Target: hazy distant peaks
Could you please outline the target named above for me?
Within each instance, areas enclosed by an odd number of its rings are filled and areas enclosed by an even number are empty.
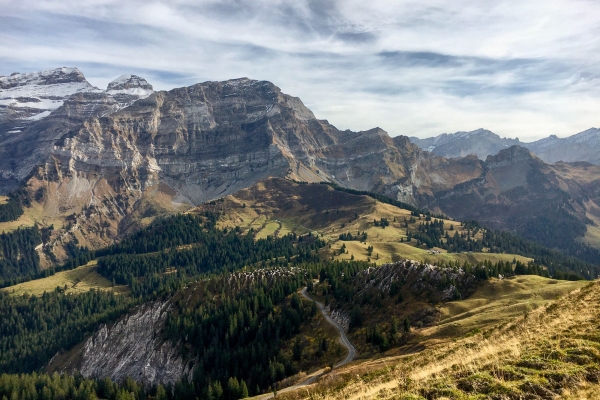
[[[488,156],[497,154],[502,150],[514,145],[519,145],[527,149],[546,162],[551,163],[559,161],[572,162],[583,161],[600,165],[600,129],[592,128],[566,138],[560,138],[554,135],[529,143],[520,142],[519,139],[502,138],[489,130],[481,129],[469,132],[459,132],[452,134],[443,134],[431,138],[421,139],[411,136],[411,141],[423,149],[447,158],[455,158],[473,154],[484,160]]]

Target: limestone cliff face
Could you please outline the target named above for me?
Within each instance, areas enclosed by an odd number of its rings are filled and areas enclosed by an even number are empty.
[[[67,353],[56,356],[47,367],[49,371],[74,373],[78,372],[87,377],[101,378],[108,377],[116,381],[122,381],[128,376],[148,386],[160,383],[165,384],[173,384],[182,379],[190,377],[192,372],[193,360],[185,360],[180,349],[173,345],[170,340],[165,339],[162,331],[169,309],[169,302],[157,302],[139,307],[111,326],[103,325],[87,340]]]
[[[311,111],[297,98],[284,94],[273,83],[243,78],[224,82],[208,82],[166,92],[155,92],[123,109],[109,92],[74,95],[59,109],[21,138],[29,138],[21,145],[15,144],[20,161],[17,177],[30,173],[28,184],[31,192],[43,191],[45,196],[37,196],[48,221],[58,218],[68,219],[69,232],[56,236],[50,246],[59,250],[64,242],[74,238],[79,244],[95,248],[103,246],[136,228],[140,221],[163,212],[181,211],[196,204],[230,194],[272,176],[307,181],[332,181],[344,186],[364,190],[380,191],[404,201],[415,203],[419,193],[432,193],[439,188],[450,188],[465,172],[470,177],[481,173],[479,164],[472,162],[454,162],[452,168],[436,168],[444,161],[418,149],[405,138],[392,138],[379,128],[363,132],[340,131],[325,121],[317,120]],[[111,90],[137,90],[122,85],[140,82],[130,77]]]
[[[385,131],[378,128],[363,132],[340,131],[325,121],[317,120],[299,99],[284,94],[273,83],[243,79],[222,82],[209,82],[166,92],[158,92],[122,110],[114,112],[118,105],[105,93],[99,94],[94,108],[84,104],[90,97],[80,96],[57,111],[55,119],[42,128],[41,141],[53,144],[37,151],[38,157],[20,169],[25,172],[36,161],[43,157],[66,174],[79,176],[93,174],[107,178],[119,176],[128,190],[141,192],[162,181],[193,204],[229,194],[270,176],[288,177],[306,181],[334,181],[340,185],[366,190],[382,190],[414,203],[413,189],[429,191],[431,183],[443,187],[457,180],[448,174],[437,174],[431,178],[427,176],[429,164],[439,162],[403,138],[392,139]],[[73,119],[75,127],[66,125],[65,118]],[[477,165],[468,173],[477,174]]]

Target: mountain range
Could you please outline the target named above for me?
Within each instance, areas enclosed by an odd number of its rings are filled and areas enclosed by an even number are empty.
[[[66,257],[65,245],[72,242],[98,249],[140,228],[157,216],[183,211],[201,203],[229,195],[272,176],[306,182],[330,182],[345,188],[381,193],[396,200],[456,218],[480,220],[490,227],[511,230],[544,244],[582,253],[576,238],[584,238],[600,219],[600,167],[584,163],[548,164],[523,147],[519,140],[501,139],[489,131],[443,135],[427,143],[434,153],[422,149],[405,136],[392,137],[380,127],[361,132],[341,131],[327,121],[318,119],[298,98],[285,94],[273,83],[242,78],[219,82],[207,82],[168,91],[153,91],[151,84],[136,75],[124,75],[109,84],[105,92],[92,86],[76,68],[63,68],[31,74],[14,74],[0,79],[0,191],[6,194],[24,184],[32,202],[20,222],[55,228],[40,254],[47,266]],[[483,161],[471,155],[452,159],[435,154],[436,149],[473,140],[487,138],[475,146],[484,153],[501,149]],[[559,225],[569,221],[569,238],[564,240],[564,230],[548,230],[548,219]],[[583,258],[596,257],[593,250]]]
[[[483,160],[488,156],[493,155],[506,148],[516,145],[527,148],[546,163],[565,162],[588,162],[593,164],[600,165],[600,128],[591,128],[587,130],[565,138],[560,138],[554,135],[533,142],[523,143],[519,139],[503,138],[488,130],[483,129],[467,132],[458,132],[451,134],[444,133],[438,136],[423,139],[415,137],[410,138],[411,142],[426,150],[443,157],[450,158],[456,158],[474,155]]]

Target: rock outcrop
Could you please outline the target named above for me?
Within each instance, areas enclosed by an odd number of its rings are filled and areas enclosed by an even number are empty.
[[[181,349],[174,346],[169,339],[165,339],[162,331],[169,309],[169,302],[157,302],[140,306],[111,326],[103,325],[88,339],[67,353],[58,355],[52,360],[48,367],[49,371],[74,373],[78,372],[86,377],[101,378],[108,377],[115,381],[121,382],[128,376],[149,387],[156,384],[173,384],[182,379],[191,377],[193,360],[187,360],[183,358]]]
[[[455,300],[459,290],[462,297],[468,297],[476,288],[477,279],[473,274],[467,273],[464,269],[444,267],[422,263],[412,260],[405,260],[399,262],[387,264],[380,267],[372,267],[362,272],[357,278],[365,283],[357,295],[375,288],[378,292],[389,294],[394,283],[406,286],[414,297],[427,295],[430,301],[435,303]]]

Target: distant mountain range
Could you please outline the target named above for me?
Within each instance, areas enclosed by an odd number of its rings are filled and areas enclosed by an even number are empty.
[[[555,135],[533,142],[528,143],[520,142],[519,139],[503,138],[489,130],[481,129],[469,132],[459,132],[451,134],[444,133],[438,136],[422,139],[415,137],[410,138],[411,142],[426,150],[443,157],[450,158],[464,157],[470,155],[474,155],[483,160],[488,156],[497,154],[501,150],[516,145],[526,148],[547,163],[554,163],[559,161],[570,162],[582,161],[600,165],[600,129],[592,128],[580,133],[564,138],[560,138]]]
[[[479,219],[491,227],[508,229],[545,244],[581,254],[574,239],[586,235],[586,227],[600,220],[600,166],[558,163],[552,166],[531,154],[518,140],[503,139],[486,130],[442,136],[414,145],[405,135],[392,138],[379,127],[362,132],[341,131],[327,121],[317,119],[299,98],[287,95],[271,82],[242,78],[219,82],[207,82],[168,91],[155,91],[147,81],[135,75],[124,75],[109,84],[106,92],[91,86],[77,68],[63,68],[32,74],[14,74],[0,79],[0,192],[5,194],[19,187],[25,187],[33,204],[22,218],[55,228],[45,247],[60,259],[66,259],[65,244],[73,242],[93,248],[104,247],[160,215],[186,210],[202,202],[218,199],[272,177],[309,182],[329,181],[343,187],[374,192],[459,219]],[[549,139],[535,143],[550,157],[555,148],[551,143],[568,139]],[[580,146],[590,149],[595,130],[573,137],[586,138]],[[564,227],[548,232],[549,221]],[[453,154],[437,155],[444,147]],[[484,162],[469,153],[483,157],[493,153]],[[423,151],[419,145],[434,152]]]

